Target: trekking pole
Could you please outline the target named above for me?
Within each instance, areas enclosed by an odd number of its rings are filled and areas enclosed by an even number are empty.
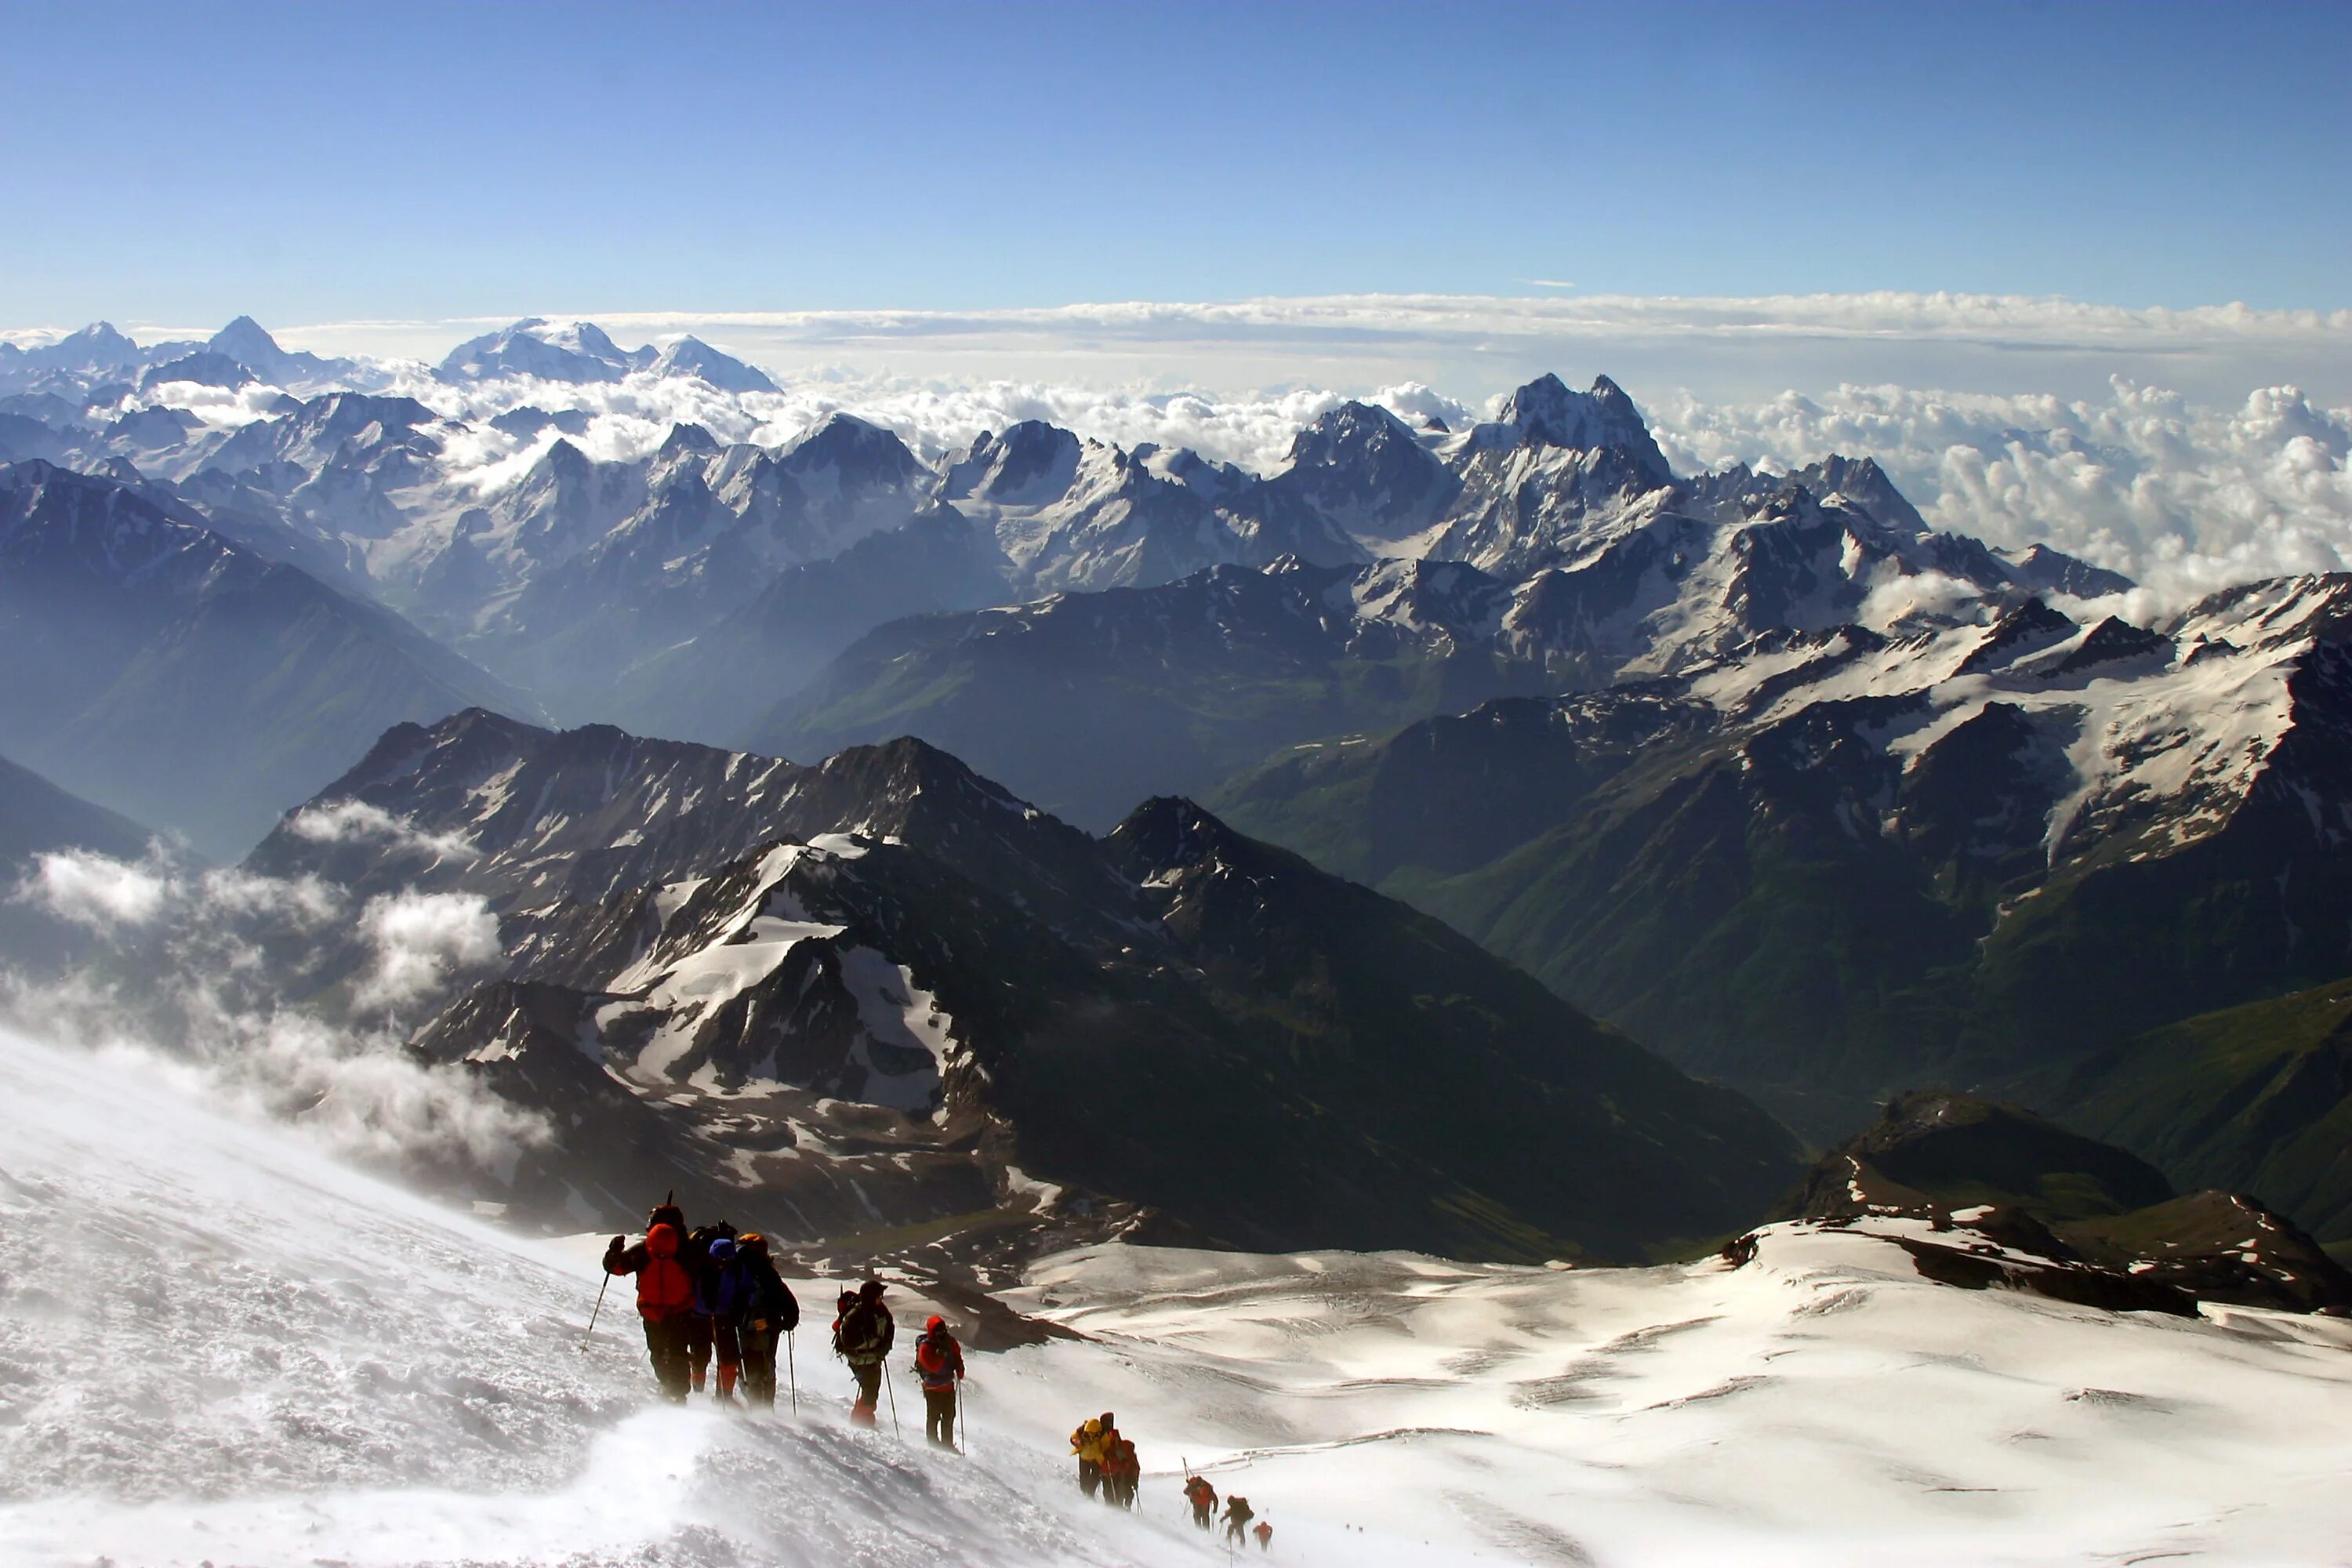
[[[794,1355],[794,1334],[788,1331],[787,1335],[788,1363],[788,1374],[790,1379],[792,1407],[796,1415],[797,1408],[796,1359]]]
[[[592,1317],[583,1340],[577,1349],[580,1353],[586,1353],[597,1319],[601,1312],[601,1304],[605,1296],[612,1276],[607,1273],[600,1289],[595,1307],[592,1311]]]
[[[895,1400],[895,1380],[889,1376],[886,1362],[883,1371],[883,1377],[893,1416],[894,1437],[903,1440]]]

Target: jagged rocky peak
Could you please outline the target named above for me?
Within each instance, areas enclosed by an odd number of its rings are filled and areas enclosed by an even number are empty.
[[[2069,652],[2050,673],[2062,676],[2095,667],[2127,661],[2145,661],[2159,665],[2170,662],[2176,650],[2172,639],[2158,632],[2138,626],[2112,615],[2098,622],[2077,647]]]
[[[2117,572],[2100,567],[2038,542],[2020,552],[1999,551],[2019,583],[2038,592],[2087,599],[2127,592],[2136,585],[2132,579]]]
[[[721,445],[708,428],[697,423],[674,424],[656,457],[656,465],[666,466],[689,457],[714,455],[721,449]]]
[[[1011,506],[1042,504],[1066,492],[1073,480],[1084,447],[1074,433],[1040,420],[1024,420],[1000,433],[982,432],[964,457],[950,466],[939,495],[945,500],[970,500]]]
[[[1391,412],[1379,405],[1351,400],[1324,413],[1295,436],[1289,453],[1291,463],[1334,464],[1378,455],[1391,443],[1402,442],[1419,447],[1412,430]]]
[[[1114,829],[1105,842],[1124,870],[1139,882],[1166,884],[1189,868],[1215,866],[1233,847],[1247,841],[1194,802],[1180,796],[1160,796],[1145,801]]]
[[[388,430],[406,430],[435,423],[438,416],[415,398],[337,390],[303,402],[296,419],[303,428],[325,435],[342,436],[355,433],[377,424]]]
[[[830,415],[787,450],[783,460],[788,470],[799,475],[822,468],[834,468],[846,479],[855,479],[878,485],[902,485],[926,470],[896,432],[838,410]]]
[[[1958,667],[1960,672],[1969,672],[2011,663],[2072,637],[2080,629],[2077,624],[2037,596],[2031,596],[2002,612]]]
[[[527,405],[501,413],[488,421],[492,428],[522,441],[530,441],[550,427],[566,436],[583,436],[589,427],[590,416],[583,411],[575,409],[552,412],[534,406]]]
[[[1915,537],[1928,532],[1927,525],[1910,501],[1905,498],[1873,458],[1851,458],[1835,454],[1796,470],[1789,477],[1827,504],[1840,505],[1861,512],[1882,528],[1898,535]]]
[[[1554,374],[1548,373],[1516,390],[1507,401],[1497,422],[1475,427],[1474,437],[1483,437],[1481,444],[1559,447],[1579,450],[1618,449],[1630,455],[1661,484],[1671,482],[1673,474],[1632,399],[1606,375],[1597,377],[1587,393],[1574,393]]]

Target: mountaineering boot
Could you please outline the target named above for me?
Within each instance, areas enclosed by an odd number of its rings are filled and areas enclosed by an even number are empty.
[[[850,1418],[854,1424],[872,1427],[877,1426],[876,1407],[871,1405],[861,1402],[854,1405]]]

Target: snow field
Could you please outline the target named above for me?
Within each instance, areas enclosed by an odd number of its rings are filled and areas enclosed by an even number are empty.
[[[1402,1255],[1255,1258],[1111,1247],[1047,1259],[1013,1300],[1092,1337],[1011,1352],[993,1386],[1039,1438],[1091,1408],[1113,1408],[1143,1454],[1146,1507],[1173,1513],[1180,1457],[1251,1499],[1297,1561],[1560,1563],[2047,1564],[2153,1560],[2294,1565],[2352,1562],[2352,1323],[2221,1308],[2205,1321],[2105,1314],[2011,1292],[1967,1292],[1919,1279],[1906,1255],[1874,1235],[1786,1225],[1767,1231],[1757,1263],[1591,1271],[1489,1268]]]

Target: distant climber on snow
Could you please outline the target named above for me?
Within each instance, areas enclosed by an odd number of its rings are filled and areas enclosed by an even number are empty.
[[[932,1446],[955,1451],[956,1416],[961,1381],[966,1373],[961,1345],[951,1335],[943,1318],[934,1315],[929,1319],[923,1334],[916,1343],[915,1365],[925,1400],[927,1437]]]
[[[1228,1542],[1233,1544],[1245,1546],[1247,1528],[1254,1517],[1254,1510],[1245,1497],[1234,1495],[1229,1497],[1223,1520]]]
[[[1255,1526],[1252,1531],[1263,1552],[1270,1550],[1270,1539],[1273,1531],[1270,1523],[1261,1520]]]
[[[773,1408],[776,1393],[776,1349],[781,1337],[796,1329],[800,1315],[798,1302],[773,1266],[765,1235],[753,1231],[737,1237],[733,1268],[742,1275],[744,1308],[740,1333],[743,1386],[747,1403],[756,1407]]]
[[[834,1326],[834,1349],[853,1372],[858,1394],[851,1414],[853,1421],[864,1426],[876,1426],[884,1366],[895,1339],[895,1321],[882,1300],[884,1286],[877,1280],[868,1279],[853,1298],[845,1291],[843,1299],[847,1304]]]
[[[1187,1479],[1183,1491],[1184,1498],[1192,1509],[1192,1520],[1198,1529],[1207,1531],[1213,1529],[1219,1504],[1218,1494],[1203,1476],[1194,1475]]]
[[[637,1301],[654,1374],[664,1395],[676,1403],[686,1400],[689,1381],[688,1345],[695,1292],[693,1278],[678,1257],[686,1232],[682,1213],[674,1204],[667,1203],[651,1210],[644,1239],[631,1247],[623,1237],[614,1237],[602,1261],[609,1276],[637,1275]]]

